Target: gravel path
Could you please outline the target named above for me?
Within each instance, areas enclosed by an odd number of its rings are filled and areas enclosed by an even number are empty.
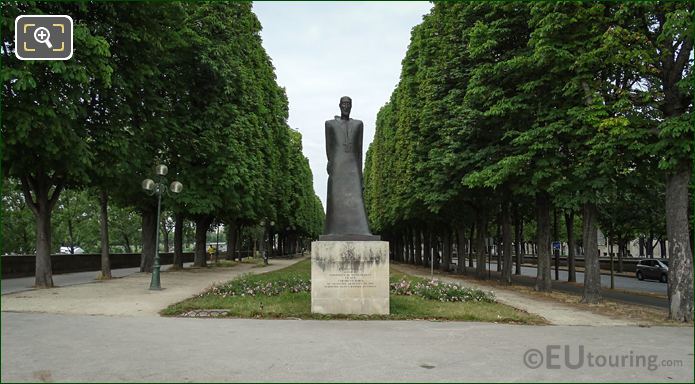
[[[254,264],[244,264],[224,268],[186,269],[179,271],[164,271],[161,275],[162,291],[149,291],[150,273],[136,273],[122,278],[57,288],[35,290],[2,295],[1,311],[32,312],[41,312],[65,314],[144,316],[157,316],[160,311],[169,305],[193,296],[215,283],[227,281],[247,273],[264,273],[284,268],[308,257],[289,259],[273,259],[270,266],[258,267]]]
[[[498,289],[493,292],[498,302],[538,315],[544,318],[554,325],[575,325],[598,326],[613,326],[638,325],[636,322],[632,321],[614,319],[609,317],[593,313],[564,304],[541,299],[535,299],[528,296],[515,292],[510,289]],[[476,283],[470,279],[466,279],[441,275],[439,271],[435,271],[435,278],[443,281],[456,283],[467,287],[480,289],[486,291],[490,291],[490,287]],[[392,264],[391,268],[398,271],[425,278],[429,278],[430,274],[422,268],[401,264]]]

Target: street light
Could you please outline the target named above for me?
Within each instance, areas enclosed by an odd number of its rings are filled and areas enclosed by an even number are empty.
[[[269,249],[265,252],[264,253],[264,264],[267,265],[269,264],[269,254],[273,249],[273,239],[270,237],[273,236],[272,230],[274,225],[275,225],[274,221],[271,220],[269,223],[270,229],[268,232],[268,239],[267,237],[268,245]]]
[[[151,196],[157,194],[157,208],[155,252],[152,275],[151,279],[150,290],[161,290],[160,279],[159,239],[159,227],[162,195],[170,192],[175,193],[179,193],[182,191],[183,187],[182,183],[174,180],[167,189],[167,181],[165,177],[168,172],[168,169],[166,165],[160,164],[155,167],[156,181],[149,179],[142,180],[141,186],[146,193]]]

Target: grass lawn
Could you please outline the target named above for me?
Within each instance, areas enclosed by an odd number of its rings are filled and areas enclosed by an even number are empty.
[[[428,299],[418,296],[407,296],[390,293],[390,315],[324,315],[311,313],[311,293],[306,291],[294,292],[285,291],[276,295],[234,296],[215,293],[209,293],[196,296],[170,306],[162,311],[162,315],[173,316],[181,315],[191,311],[198,310],[223,309],[228,311],[228,317],[251,318],[290,318],[313,319],[386,319],[394,320],[417,319],[491,322],[527,324],[546,324],[542,318],[496,302],[475,301],[457,302],[444,302]],[[279,281],[306,282],[310,280],[310,260],[305,260],[283,269],[264,274],[243,276],[233,282],[261,285]],[[427,280],[400,273],[391,273],[390,279],[392,283],[405,279],[413,283]]]

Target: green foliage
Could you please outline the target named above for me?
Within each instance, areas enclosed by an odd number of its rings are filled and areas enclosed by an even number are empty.
[[[442,224],[458,227],[477,211],[488,211],[488,218],[497,215],[493,207],[508,199],[523,205],[520,215],[529,221],[528,197],[540,192],[551,194],[555,208],[576,210],[587,200],[603,207],[602,228],[609,232],[619,231],[623,235],[662,231],[664,210],[656,207],[663,198],[662,173],[691,158],[693,152],[692,87],[692,3],[678,2],[536,2],[437,2],[422,23],[412,29],[411,42],[403,60],[400,82],[377,117],[375,138],[368,150],[365,168],[365,198],[372,228],[387,233],[398,233],[404,226]],[[536,230],[533,221],[524,227],[527,235]],[[652,208],[636,211],[631,204]],[[665,77],[666,70],[676,71]]]
[[[54,253],[58,251],[60,246],[73,247],[79,247],[88,253],[95,253],[99,252],[100,237],[99,236],[99,219],[98,215],[99,209],[96,199],[86,190],[76,190],[68,189],[62,193],[57,203],[53,214],[52,227],[52,238]]]
[[[98,85],[110,86],[113,69],[109,61],[110,54],[109,46],[103,37],[93,34],[90,29],[87,4],[36,3],[4,3],[2,10],[3,64],[0,70],[0,79],[3,83],[2,146],[2,167],[6,176],[48,178],[57,183],[61,180],[74,184],[88,182],[88,172],[94,158],[90,143],[94,140],[88,131],[90,90]],[[14,58],[14,18],[21,14],[70,14],[74,21],[74,58],[66,61],[22,61]]]
[[[169,165],[169,179],[184,183],[182,195],[164,199],[165,208],[190,218],[215,217],[220,221],[251,225],[272,220],[297,236],[316,237],[321,231],[324,211],[312,188],[312,175],[306,158],[302,155],[301,136],[287,126],[288,106],[285,91],[277,84],[272,63],[263,47],[260,35],[261,25],[253,13],[251,3],[107,2],[72,3],[15,2],[2,4],[3,65],[0,74],[3,83],[2,166],[6,175],[21,182],[37,196],[37,190],[59,192],[64,185],[70,188],[69,196],[57,200],[53,244],[76,243],[87,250],[98,250],[98,206],[94,197],[105,191],[109,198],[111,243],[124,252],[139,249],[141,220],[134,211],[151,211],[155,200],[141,191],[140,180],[152,176],[152,167],[160,162]],[[75,21],[75,56],[69,61],[21,61],[14,58],[14,19],[18,14],[70,14]],[[15,234],[4,251],[30,251],[27,243],[35,240],[25,217],[28,211],[22,208],[19,187],[13,184],[4,211],[13,222],[6,228]]]
[[[32,254],[35,250],[35,220],[31,212],[26,205],[17,181],[12,179],[5,179],[2,186],[2,211],[0,215],[2,219],[2,246],[1,250],[2,254]]]

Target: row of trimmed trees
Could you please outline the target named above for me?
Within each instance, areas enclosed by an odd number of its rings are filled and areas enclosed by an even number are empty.
[[[160,162],[169,165],[169,179],[181,181],[184,192],[164,199],[165,208],[175,213],[175,262],[181,264],[181,230],[184,219],[196,222],[196,265],[205,265],[205,235],[213,221],[223,222],[231,235],[240,227],[273,221],[285,236],[313,238],[321,232],[323,209],[313,191],[311,172],[306,158],[302,155],[301,136],[287,126],[288,104],[284,89],[277,84],[271,61],[263,48],[260,34],[261,26],[249,3],[125,3],[103,2],[75,3],[31,3],[4,4],[2,17],[3,61],[2,167],[5,176],[18,180],[26,202],[36,219],[36,286],[52,287],[51,257],[51,214],[64,188],[91,190],[100,200],[102,259],[102,275],[110,277],[108,258],[108,204],[133,207],[142,215],[142,271],[151,271],[155,248],[156,200],[142,192],[139,181],[153,176],[152,167]],[[68,61],[20,61],[14,57],[14,18],[21,14],[69,14],[74,20],[74,56]]]
[[[597,228],[624,244],[633,234],[653,235],[664,222],[670,257],[669,294],[671,319],[690,321],[693,317],[693,291],[692,214],[689,203],[693,147],[692,97],[693,2],[489,2],[435,3],[430,13],[413,29],[410,46],[402,62],[401,79],[389,101],[378,113],[375,139],[368,150],[365,167],[365,199],[372,227],[391,241],[397,258],[429,263],[431,257],[445,269],[449,268],[452,243],[457,243],[460,269],[464,267],[463,255],[474,255],[477,272],[483,276],[487,250],[486,240],[499,229],[504,280],[511,281],[514,248],[529,240],[536,244],[538,261],[537,290],[551,290],[551,239],[557,239],[557,222],[565,222],[572,270],[577,242],[582,244],[585,265],[583,302],[592,303],[601,300]],[[534,238],[523,238],[523,224],[534,227]]]

